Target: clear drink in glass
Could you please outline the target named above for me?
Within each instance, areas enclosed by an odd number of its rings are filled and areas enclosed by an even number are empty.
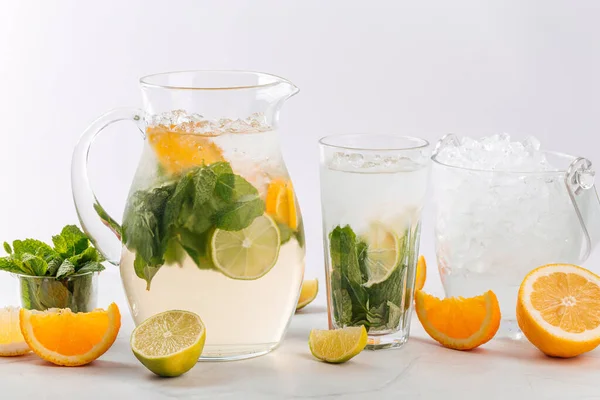
[[[430,150],[428,142],[421,139],[391,135],[353,134],[324,137],[321,141],[321,189],[329,322],[330,328],[365,325],[369,335],[368,349],[399,347],[408,339],[419,244],[421,212],[426,194],[429,172]]]

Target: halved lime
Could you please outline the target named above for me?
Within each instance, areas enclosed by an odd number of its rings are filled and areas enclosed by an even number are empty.
[[[404,246],[405,236],[400,237],[390,228],[384,224],[379,222],[375,222],[371,224],[369,231],[364,238],[368,246],[365,262],[368,274],[368,281],[365,286],[370,287],[371,285],[385,281],[399,264],[402,254],[402,250]]]
[[[361,352],[365,348],[368,338],[366,328],[362,325],[359,327],[348,327],[340,329],[330,330],[319,330],[315,329],[311,330],[309,337],[309,347],[312,354],[320,360],[331,363],[341,363],[349,360]]]
[[[258,279],[271,270],[277,261],[280,247],[280,233],[276,223],[268,215],[262,215],[254,220],[247,228],[237,231],[227,231],[216,228],[211,238],[211,256],[215,267],[225,275],[233,279],[248,280]]]
[[[199,316],[194,313],[186,311],[174,310],[154,315],[146,320],[133,331],[130,342],[132,350],[137,359],[151,371],[158,375],[171,377],[178,376],[188,371],[196,364],[203,350],[206,334],[206,330]]]

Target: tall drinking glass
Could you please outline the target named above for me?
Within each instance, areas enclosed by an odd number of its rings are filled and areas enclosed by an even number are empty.
[[[426,140],[387,134],[349,134],[325,137],[320,140],[321,158],[321,186],[329,323],[330,329],[364,325],[370,335],[367,348],[374,349],[400,347],[408,340],[419,242],[421,212],[426,193],[430,161],[430,146]]]

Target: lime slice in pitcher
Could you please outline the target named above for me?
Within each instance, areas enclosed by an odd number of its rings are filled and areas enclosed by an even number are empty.
[[[366,241],[368,247],[365,262],[368,273],[368,282],[364,285],[368,287],[374,284],[385,281],[389,275],[393,272],[400,262],[402,250],[405,239],[404,235],[400,237],[392,230],[382,223],[376,222],[371,224],[370,228],[366,236],[362,238]]]
[[[245,280],[253,280],[261,277],[271,270],[278,259],[280,244],[280,233],[276,223],[268,215],[262,215],[254,220],[247,228],[237,231],[215,230],[211,238],[211,252],[212,260],[217,269],[230,278]]]

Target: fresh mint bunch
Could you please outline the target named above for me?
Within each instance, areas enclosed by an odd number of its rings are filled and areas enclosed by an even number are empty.
[[[0,269],[21,275],[20,279],[22,303],[24,307],[30,309],[45,310],[49,308],[69,308],[75,312],[90,312],[94,306],[93,292],[93,277],[85,273],[101,271],[105,268],[101,263],[104,259],[98,251],[93,247],[88,238],[79,228],[73,225],[67,225],[62,229],[61,233],[52,237],[53,247],[36,239],[14,240],[12,246],[5,241],[3,246],[8,255],[0,259]],[[67,279],[76,274],[75,278]]]
[[[249,226],[255,218],[263,214],[265,210],[265,205],[256,188],[242,177],[233,173],[231,166],[226,162],[219,162],[210,165],[197,167],[185,173],[174,180],[154,188],[136,191],[130,198],[124,215],[122,231],[122,240],[129,250],[136,252],[134,267],[137,276],[147,281],[148,291],[153,277],[165,263],[180,263],[186,252],[200,268],[212,268],[208,246],[210,234],[214,228],[232,231],[239,231]]]
[[[101,255],[91,244],[87,236],[76,225],[67,225],[62,229],[61,233],[52,237],[54,248],[41,241],[33,239],[17,240],[13,241],[12,246],[4,241],[4,249],[9,255],[0,259],[0,270],[25,275],[55,277],[59,279],[72,275],[100,271],[105,267],[100,263],[105,260]]]
[[[367,286],[368,278],[368,267],[366,261],[368,244],[357,237],[349,225],[343,227],[337,226],[330,232],[329,236],[331,265],[332,269],[330,277],[332,291],[333,317],[339,327],[364,325],[369,330],[379,330],[396,329],[403,314],[402,296],[406,279],[406,265],[403,263],[397,266],[391,274],[382,282]]]

